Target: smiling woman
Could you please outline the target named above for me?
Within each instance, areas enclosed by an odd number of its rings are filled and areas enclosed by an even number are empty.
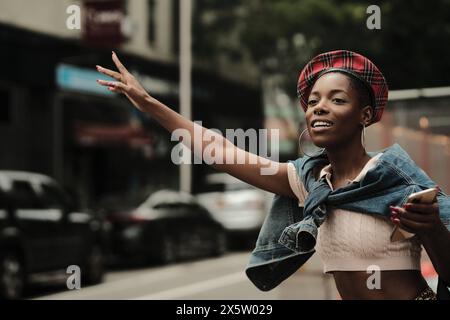
[[[300,77],[299,86],[299,95],[302,101],[306,100],[306,122],[314,144],[326,149],[330,165],[322,169],[320,176],[326,175],[327,183],[332,191],[341,188],[352,182],[361,180],[366,172],[377,165],[377,159],[373,159],[366,152],[364,142],[360,143],[360,137],[364,134],[365,128],[379,120],[386,104],[387,92],[387,85],[381,72],[367,59],[360,55],[345,51],[338,51],[319,56],[309,64]],[[370,298],[411,299],[427,288],[420,272],[414,271],[420,268],[420,244],[415,239],[399,244],[390,243],[390,234],[393,224],[386,219],[337,208],[327,211],[327,217],[318,235],[318,251],[324,263],[325,272],[334,274],[337,287],[342,297],[351,299]],[[366,283],[368,277],[367,270],[374,264],[381,270],[380,278],[384,286],[372,291]],[[302,78],[311,66],[317,67],[308,79],[315,79],[302,87]],[[297,180],[293,187],[299,190],[298,185],[301,181]]]
[[[450,237],[448,220],[449,214],[449,198],[445,193],[440,193],[439,202],[409,211],[399,208],[412,190],[435,185],[397,144],[379,152],[365,152],[365,128],[379,121],[387,104],[388,88],[384,76],[370,60],[354,52],[340,50],[322,54],[311,60],[301,72],[298,84],[298,94],[301,106],[305,112],[307,129],[314,144],[323,148],[322,153],[314,156],[307,155],[288,163],[288,175],[291,187],[298,199],[299,212],[294,203],[282,197],[275,199],[270,213],[263,227],[246,273],[261,290],[269,290],[286,278],[312,255],[317,241],[317,250],[324,264],[324,272],[333,274],[338,291],[343,299],[412,299],[424,297],[435,298],[420,272],[420,255],[422,243],[443,280],[449,284]],[[396,242],[390,239],[396,225],[414,232],[417,236]],[[291,219],[283,216],[283,212],[291,212]],[[377,270],[374,275],[368,270]]]

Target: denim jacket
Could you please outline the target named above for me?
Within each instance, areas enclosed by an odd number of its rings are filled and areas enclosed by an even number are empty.
[[[259,234],[256,245],[246,269],[247,276],[260,290],[265,291],[273,289],[295,272],[315,253],[314,247],[316,242],[317,230],[325,219],[328,207],[333,207],[366,214],[374,214],[389,217],[390,211],[389,206],[403,206],[411,193],[435,187],[436,183],[431,180],[422,169],[418,167],[405,151],[397,143],[390,147],[377,152],[367,152],[372,157],[381,152],[377,165],[369,170],[361,181],[355,182],[332,191],[324,179],[315,180],[313,169],[318,165],[323,166],[329,164],[326,154],[314,157],[305,156],[289,162],[293,163],[308,193],[304,206],[299,208],[298,200],[285,196],[275,195],[272,204],[270,211],[264,222]],[[440,217],[446,227],[450,229],[450,197],[441,190],[437,196],[440,212]],[[448,292],[439,280],[439,289]]]

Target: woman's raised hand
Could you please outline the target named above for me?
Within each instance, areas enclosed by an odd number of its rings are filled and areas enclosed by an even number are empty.
[[[148,112],[151,104],[156,102],[156,99],[150,96],[136,79],[125,67],[121,62],[115,52],[112,52],[112,59],[116,66],[119,72],[107,69],[97,65],[97,71],[114,79],[117,81],[112,81],[96,80],[101,85],[107,87],[110,91],[124,94],[133,104],[138,109],[143,112]]]

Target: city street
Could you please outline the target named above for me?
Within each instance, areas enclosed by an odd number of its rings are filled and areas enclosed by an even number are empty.
[[[253,299],[257,300],[272,299],[288,300],[303,299],[334,299],[338,297],[332,277],[322,274],[320,261],[317,255],[313,256],[305,266],[280,286],[269,292],[261,292],[249,281],[244,272],[249,256],[248,252],[230,253],[220,258],[181,263],[169,266],[117,271],[107,273],[104,283],[96,286],[82,288],[78,290],[70,291],[61,286],[59,292],[34,298],[48,300],[75,300],[79,299],[88,300],[92,299],[171,300],[183,299],[192,300],[236,300]]]
[[[183,301],[227,301],[222,305],[245,304],[244,300],[276,305],[290,299],[298,312],[300,300],[331,300],[450,300],[450,58],[450,1],[382,1],[378,4],[348,0],[339,1],[106,0],[36,1],[0,0],[0,58],[3,63],[0,86],[0,300],[122,300],[143,301],[145,305],[188,305]],[[282,261],[265,269],[283,276],[293,271],[304,253],[317,252],[299,269],[269,292],[260,291],[245,274],[254,247],[258,249],[257,263]],[[275,282],[273,274],[263,273],[257,286],[266,288]]]

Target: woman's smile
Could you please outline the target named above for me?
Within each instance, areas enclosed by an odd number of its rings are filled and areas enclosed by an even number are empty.
[[[310,128],[312,133],[321,133],[330,131],[334,127],[334,123],[327,119],[317,119],[317,118],[312,121],[311,122]]]
[[[331,126],[319,126],[311,127],[311,131],[314,133],[320,133],[327,132],[331,130],[332,130],[333,126],[334,125],[329,125]]]

